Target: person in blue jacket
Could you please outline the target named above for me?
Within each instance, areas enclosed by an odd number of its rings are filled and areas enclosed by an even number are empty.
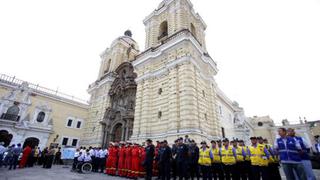
[[[300,155],[302,151],[301,145],[299,143],[296,139],[289,136],[287,136],[287,130],[284,128],[278,128],[278,133],[280,137],[276,139],[274,146],[274,149],[277,150],[284,172],[286,176],[287,180],[295,180],[295,174],[298,176],[299,180],[307,180],[304,168],[302,164]]]

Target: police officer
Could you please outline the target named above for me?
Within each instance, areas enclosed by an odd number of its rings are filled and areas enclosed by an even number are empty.
[[[213,157],[212,152],[208,146],[207,148],[207,144],[204,140],[202,143],[201,141],[201,146],[199,156],[199,163],[202,174],[203,180],[212,180],[211,165]]]
[[[183,178],[188,179],[188,171],[187,173],[188,165],[188,149],[187,145],[183,143],[183,138],[179,138],[178,143],[177,151],[176,154],[177,172],[178,172],[179,180],[182,180]]]
[[[177,172],[177,165],[176,158],[178,146],[178,140],[175,140],[173,145],[172,146],[172,159],[171,164],[172,174],[173,180],[176,180]]]
[[[258,137],[257,140],[258,138],[258,142],[259,144],[258,145],[260,148],[262,152],[262,158],[260,160],[261,175],[263,180],[267,180],[270,179],[269,176],[269,167],[268,169],[269,164],[270,154],[266,147],[266,143],[265,145],[262,137]]]
[[[214,180],[223,179],[224,179],[224,173],[221,160],[221,152],[216,141],[211,141],[211,149],[213,156],[212,164],[213,176]]]
[[[152,145],[152,141],[153,140],[149,139],[146,141],[146,145],[147,145],[145,149],[146,154],[145,157],[145,161],[143,163],[144,166],[146,171],[146,175],[145,179],[147,180],[151,180],[152,178],[153,163],[155,151],[155,148],[153,144]]]
[[[243,148],[243,149],[245,153],[244,161],[243,163],[243,167],[241,168],[242,172],[242,177],[240,178],[245,179],[252,179],[251,176],[251,172],[250,165],[251,167],[250,157],[248,153],[248,148],[245,144],[243,140],[239,140],[239,144],[238,146],[242,148]]]
[[[193,180],[195,176],[198,180],[200,179],[200,177],[198,164],[199,156],[199,149],[197,145],[194,140],[191,140],[190,142],[189,149],[189,153],[190,157],[189,160],[190,160],[189,164],[190,170],[190,174],[191,180]]]
[[[170,180],[170,162],[172,155],[171,149],[168,145],[168,143],[165,139],[165,141],[161,142],[161,147],[159,151],[159,162],[160,174],[161,180]]]
[[[236,149],[229,145],[229,141],[227,138],[223,140],[223,145],[221,149],[221,153],[223,166],[225,174],[225,176],[226,180],[231,180],[231,176],[234,177],[236,177],[236,166],[235,168],[236,162]]]
[[[236,150],[237,155],[236,162],[237,162],[236,165],[236,177],[233,177],[234,180],[239,180],[240,178],[240,176],[242,180],[246,180],[247,179],[246,174],[244,170],[245,166],[244,163],[246,155],[246,153],[243,147],[239,146],[238,145],[238,140],[234,140],[233,145],[233,146]]]

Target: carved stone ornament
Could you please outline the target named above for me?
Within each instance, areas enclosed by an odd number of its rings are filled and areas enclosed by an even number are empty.
[[[125,62],[118,67],[115,72],[116,74],[116,78],[111,86],[109,93],[110,98],[111,102],[111,106],[106,109],[103,122],[102,123],[105,127],[104,143],[108,144],[111,141],[124,141],[129,139],[132,133],[134,117],[135,102],[137,85],[135,79],[137,76],[131,63]]]

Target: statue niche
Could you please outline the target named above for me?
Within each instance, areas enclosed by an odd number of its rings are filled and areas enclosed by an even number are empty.
[[[131,137],[133,128],[134,114],[136,94],[137,85],[135,79],[137,76],[133,68],[132,64],[128,62],[125,62],[118,67],[115,72],[116,78],[111,86],[109,93],[111,103],[109,108],[106,109],[103,122],[102,123],[104,126],[104,132],[103,147],[107,146],[110,142],[119,141],[126,141]]]

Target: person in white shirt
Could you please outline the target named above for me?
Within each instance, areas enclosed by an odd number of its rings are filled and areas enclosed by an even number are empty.
[[[106,151],[101,148],[99,148],[99,165],[100,173],[103,173],[105,168],[106,160]]]
[[[72,166],[72,170],[75,170],[78,162],[78,156],[79,158],[81,151],[80,153],[80,149],[76,149],[76,151],[74,155],[73,165]]]
[[[83,159],[84,162],[91,162],[92,160],[91,155],[90,157],[90,153],[87,152],[84,156]]]

